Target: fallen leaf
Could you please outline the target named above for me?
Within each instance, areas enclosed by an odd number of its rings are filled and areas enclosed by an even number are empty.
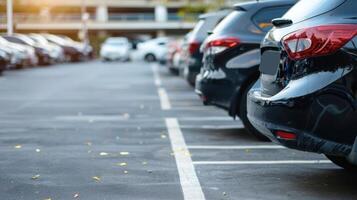
[[[127,163],[123,162],[121,163],[117,163],[118,166],[127,166]]]
[[[222,196],[227,196],[227,193],[225,192],[221,193],[224,195]]]
[[[107,156],[110,155],[106,152],[100,152],[100,156]]]
[[[143,161],[145,162],[142,162],[142,165],[147,165],[147,162]]]
[[[73,197],[75,198],[79,198],[80,197],[79,193],[75,193]]]
[[[53,200],[50,198],[46,198],[43,200]]]
[[[128,174],[128,170],[127,172],[125,169],[124,174]]]
[[[129,155],[131,153],[127,152],[120,152],[120,155]]]
[[[31,177],[32,180],[36,180],[40,178],[40,175],[38,174]]]
[[[162,134],[161,137],[162,139],[166,139],[168,137],[166,135]]]
[[[100,182],[101,180],[101,178],[97,176],[94,176],[91,178],[97,182]]]
[[[39,149],[34,150],[38,153],[42,151]]]
[[[22,145],[15,145],[14,148],[17,149],[21,149],[22,147]]]

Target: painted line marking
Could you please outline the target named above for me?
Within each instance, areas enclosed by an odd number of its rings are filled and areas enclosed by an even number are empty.
[[[196,161],[192,163],[195,165],[275,165],[294,164],[328,164],[332,163],[331,161],[327,160],[278,160],[274,161]]]
[[[151,67],[154,77],[154,82],[157,87],[160,87],[162,84],[161,78],[160,78],[158,70],[158,66],[156,64],[152,64]]]
[[[163,88],[158,88],[158,94],[160,99],[161,107],[162,110],[170,110],[171,108],[171,104],[167,93],[165,89]]]
[[[235,146],[215,146],[209,145],[211,146],[191,145],[193,146],[188,146],[189,149],[203,149],[220,150],[230,150],[230,149],[234,150],[238,150],[255,149],[285,149],[285,147],[277,145],[259,145]]]
[[[177,119],[175,118],[166,118],[165,120],[172,148],[175,157],[177,168],[179,173],[180,181],[184,197],[185,200],[205,200],[204,194],[201,187],[200,183],[197,177],[193,163],[185,142],[184,138]]]

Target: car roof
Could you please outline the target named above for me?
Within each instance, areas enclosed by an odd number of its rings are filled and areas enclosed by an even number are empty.
[[[248,11],[252,9],[256,10],[262,8],[262,7],[275,6],[291,4],[295,4],[298,0],[265,0],[263,1],[252,1],[240,3],[236,4],[233,6],[235,10]]]
[[[213,12],[206,13],[199,16],[199,19],[203,19],[211,17],[219,17],[228,15],[232,10],[230,9],[226,9],[222,10]]]

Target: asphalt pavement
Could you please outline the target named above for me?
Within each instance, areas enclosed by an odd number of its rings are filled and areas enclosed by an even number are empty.
[[[331,163],[322,155],[301,152],[287,149],[269,142],[260,142],[245,132],[240,121],[228,117],[226,112],[211,106],[203,106],[191,87],[181,78],[170,75],[166,67],[136,61],[127,63],[91,61],[82,63],[65,64],[22,70],[7,71],[0,79],[0,200],[66,200],[70,199],[105,200],[145,199],[149,200],[184,199],[200,200],[209,199],[272,199],[357,199],[357,175],[350,174]]]

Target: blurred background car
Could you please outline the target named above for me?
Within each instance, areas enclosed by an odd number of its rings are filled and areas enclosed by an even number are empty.
[[[4,49],[0,47],[0,76],[7,67],[11,60],[11,56],[9,52]]]
[[[182,60],[182,47],[184,39],[185,38],[178,38],[180,39],[172,40],[170,41],[168,45],[168,50],[166,62],[166,65],[168,69],[172,74],[177,75],[179,74],[180,64],[180,63]]]
[[[251,123],[261,132],[276,142],[290,148],[324,154],[334,163],[348,170],[357,171],[357,114],[356,110],[357,86],[357,53],[357,19],[346,16],[355,16],[357,7],[357,1],[353,0],[315,1],[301,0],[281,18],[273,20],[275,28],[270,31],[261,43],[261,54],[260,77],[248,94],[248,117]]]
[[[204,52],[203,61],[203,65],[196,79],[196,86],[195,90],[202,100],[205,105],[215,105],[228,111],[231,116],[235,117],[239,117],[248,131],[259,139],[264,140],[269,140],[252,126],[246,116],[246,95],[252,84],[259,78],[260,50],[260,43],[268,30],[272,27],[271,20],[275,18],[280,17],[297,1],[294,0],[278,0],[274,1],[254,1],[235,5],[233,11],[219,23],[210,36],[206,39],[202,45],[202,51]]]
[[[10,48],[17,52],[21,60],[21,63],[17,63],[17,68],[21,68],[31,66],[36,66],[38,63],[38,58],[37,56],[34,48],[30,46],[18,43],[11,42],[7,40],[2,36],[0,36],[0,42]]]
[[[52,61],[59,63],[64,62],[65,60],[65,58],[63,50],[60,46],[53,43],[50,43],[46,38],[39,34],[35,34],[33,33],[28,35],[35,43],[39,45],[46,46],[49,52],[50,52],[49,54],[51,58],[51,62]]]
[[[165,37],[160,37],[158,38],[154,38],[138,44],[137,47],[137,53],[140,59],[142,59],[146,61],[147,62],[153,62],[157,61],[161,62],[165,62],[166,60],[168,49],[169,38]]]
[[[66,61],[75,62],[79,61],[85,58],[86,55],[88,54],[82,45],[77,44],[79,43],[74,43],[70,41],[69,40],[59,36],[51,34],[40,34],[44,37],[51,43],[53,43],[60,46],[63,49]]]
[[[203,55],[200,51],[200,47],[202,43],[208,35],[221,20],[231,12],[229,8],[221,11],[204,14],[199,17],[199,21],[196,25],[192,32],[189,36],[183,47],[184,49],[184,56],[185,62],[183,66],[183,71],[182,73],[184,77],[190,85],[194,86],[196,77],[200,70],[202,65],[202,61]]]
[[[10,42],[19,44],[26,45],[30,47],[34,48],[36,55],[38,58],[38,63],[41,65],[47,65],[52,63],[52,57],[50,56],[50,52],[51,50],[49,46],[38,43],[37,43],[29,37],[25,35],[21,34],[14,34],[12,35],[3,35],[3,39],[4,38]]]
[[[132,46],[128,39],[124,37],[111,37],[107,39],[106,39],[104,43],[102,45],[100,50],[100,54],[101,60],[106,61],[115,61],[117,60],[122,61],[126,61],[130,60],[130,54],[132,47]]]

